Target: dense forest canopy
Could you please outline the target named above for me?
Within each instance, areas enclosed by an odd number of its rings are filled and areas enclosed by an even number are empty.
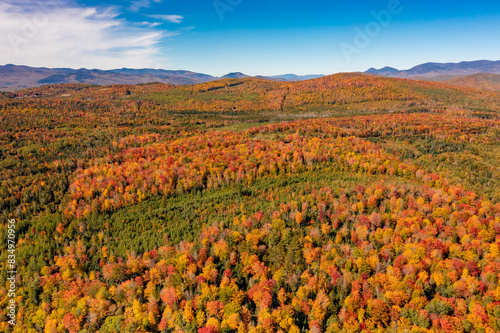
[[[375,77],[358,74],[340,74],[302,82],[275,82],[258,79],[229,79],[189,86],[154,84],[131,86],[56,85],[0,94],[0,183],[1,237],[7,241],[10,220],[16,220],[16,326],[8,324],[9,284],[7,245],[1,248],[0,329],[5,332],[469,332],[500,332],[500,93],[437,83]]]

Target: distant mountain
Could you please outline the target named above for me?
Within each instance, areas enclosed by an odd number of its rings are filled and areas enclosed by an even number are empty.
[[[259,76],[255,76],[255,78],[266,80],[275,81],[289,81],[282,78],[265,76],[257,75]]]
[[[321,77],[323,77],[326,75],[304,75],[302,76],[294,74],[285,74],[283,75],[265,76],[259,75],[254,77],[258,78],[275,81],[301,81],[313,79]],[[223,76],[222,79],[227,78],[237,78],[239,79],[244,78],[251,77],[240,72],[236,72],[234,73],[230,73]]]
[[[152,69],[135,69],[121,68],[123,69],[112,70],[112,72],[117,73],[129,75],[151,75],[157,77],[163,77],[167,78],[176,77],[188,78],[197,81],[212,81],[215,77],[205,74],[197,73],[189,71],[183,70],[174,70]]]
[[[8,91],[51,84],[78,83],[84,83],[101,85],[122,84],[136,84],[156,82],[175,84],[195,84],[219,79],[209,75],[187,71],[171,71],[155,69],[133,69],[99,70],[58,68],[54,69],[46,68],[36,68],[25,66],[7,65],[5,66],[0,66],[0,90]]]
[[[249,77],[251,77],[240,72],[232,72],[234,73],[229,73],[221,77],[221,79],[225,79],[229,78],[236,79],[240,79]]]
[[[303,81],[323,77],[326,75],[321,75],[317,74],[313,75],[303,75],[303,76],[292,74],[283,74],[285,75],[265,76],[255,76],[255,78],[257,78],[274,81]]]
[[[301,81],[318,78],[320,77],[324,77],[326,75],[307,75],[301,76],[293,74],[287,74],[283,75],[272,76],[269,78],[276,79],[281,79],[287,81]]]
[[[389,67],[385,67],[381,69],[370,68],[365,73],[391,77],[406,78],[425,78],[459,76],[469,75],[481,73],[500,74],[500,61],[478,60],[480,61],[474,61],[455,63],[432,63],[432,62],[419,65],[407,70],[399,70]]]
[[[251,77],[240,72],[236,72],[227,74],[222,77],[215,77],[210,75],[183,70],[143,69],[134,69],[126,68],[110,70],[89,69],[51,68],[37,68],[25,66],[10,65],[0,66],[0,91],[12,91],[27,88],[38,87],[43,85],[73,83],[83,83],[101,85],[124,84],[136,84],[157,82],[180,85],[201,83],[220,79],[231,78],[239,79]],[[288,74],[269,77],[261,76],[255,76],[258,78],[276,81],[297,81],[306,80],[324,76],[322,75],[312,75],[300,76],[292,74]]]
[[[379,69],[371,68],[364,73],[372,74],[375,74],[384,76],[388,76],[395,75],[400,72],[398,69],[386,66],[385,68]]]

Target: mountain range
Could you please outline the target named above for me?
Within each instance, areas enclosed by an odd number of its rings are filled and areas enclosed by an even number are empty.
[[[126,68],[110,70],[89,69],[51,68],[40,68],[8,64],[4,66],[0,66],[0,91],[12,91],[25,88],[29,88],[52,84],[77,83],[84,83],[101,85],[124,84],[141,84],[155,82],[167,83],[176,85],[195,84],[227,78],[245,78],[250,76],[238,72],[229,74],[219,77],[183,70],[141,69],[132,69]],[[277,81],[299,81],[324,76],[322,75],[312,75],[300,76],[292,74],[287,74],[270,77],[259,76],[257,77]]]
[[[56,68],[40,68],[8,64],[0,67],[0,91],[12,91],[27,88],[38,87],[43,85],[71,83],[84,83],[100,85],[125,84],[136,84],[158,82],[177,85],[194,84],[230,78],[239,79],[252,77],[240,72],[233,72],[220,77],[184,70],[142,69],[135,69],[125,68],[112,70]],[[456,63],[437,63],[431,62],[419,65],[407,70],[401,70],[391,67],[385,67],[380,69],[370,68],[365,74],[399,78],[419,79],[437,81],[445,81],[452,84],[481,87],[485,86],[492,90],[498,90],[498,79],[488,75],[493,74],[500,75],[500,61],[480,60]],[[305,75],[286,74],[274,76],[256,76],[254,77],[275,81],[302,81],[325,76],[323,75]],[[462,77],[484,73],[485,75],[461,79]]]
[[[385,67],[380,69],[370,68],[364,73],[399,78],[428,78],[449,79],[455,77],[482,73],[495,74],[500,74],[500,61],[478,60],[480,61],[466,61],[458,63],[437,63],[431,62],[419,65],[407,70],[401,70],[391,67]]]

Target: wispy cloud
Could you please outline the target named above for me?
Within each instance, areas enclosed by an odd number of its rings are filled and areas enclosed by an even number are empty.
[[[155,23],[147,25],[131,24],[124,20],[118,18],[119,13],[116,7],[82,7],[75,4],[56,0],[3,0],[0,6],[0,63],[26,64],[36,66],[59,67],[113,68],[124,67],[157,67],[166,65],[160,49],[160,43],[164,38],[180,34],[181,33],[157,29]]]
[[[159,26],[163,24],[162,22],[152,22],[142,21],[144,22],[140,22],[139,24],[145,27],[153,28]]]
[[[177,24],[181,23],[184,18],[183,16],[177,15],[147,15],[148,17],[163,21],[169,22],[172,23],[177,23]]]
[[[144,8],[148,8],[151,6],[152,2],[153,1],[147,0],[133,0],[131,6],[130,4],[129,10],[133,12],[137,12]],[[154,3],[159,3],[163,0],[153,0]]]

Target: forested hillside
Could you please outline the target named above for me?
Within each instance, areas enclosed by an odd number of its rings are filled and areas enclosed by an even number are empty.
[[[7,240],[9,219],[15,219],[17,273],[16,280],[17,325],[8,324],[8,252],[5,244],[0,254],[0,331],[8,332],[500,332],[500,93],[435,83],[374,77],[357,74],[341,74],[302,82],[276,82],[252,78],[224,80],[182,87],[160,84],[103,87],[77,84],[49,86],[0,95],[0,178],[1,238]]]

